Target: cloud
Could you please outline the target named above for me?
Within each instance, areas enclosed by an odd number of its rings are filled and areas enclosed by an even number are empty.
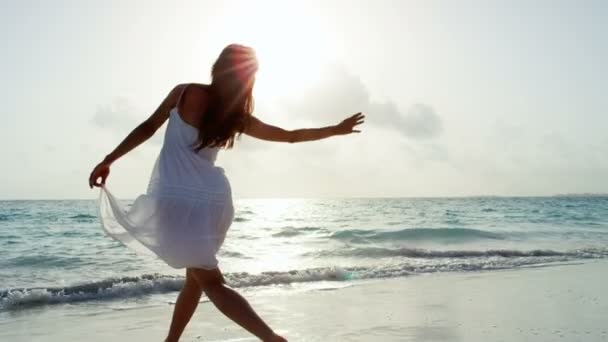
[[[358,112],[366,112],[366,124],[397,132],[407,138],[417,140],[438,138],[443,132],[442,120],[431,105],[423,103],[412,104],[407,110],[402,111],[394,101],[378,102],[371,100],[370,94],[360,78],[355,76],[340,66],[332,66],[324,70],[322,79],[302,93],[280,101],[283,108],[294,118],[306,117],[316,121],[338,121],[351,114]]]
[[[435,111],[430,105],[419,103],[413,104],[405,113],[401,113],[392,102],[378,103],[371,102],[369,106],[369,111],[373,121],[371,123],[398,131],[406,137],[414,139],[432,139],[440,136],[442,132],[442,123],[440,118]]]
[[[99,128],[111,133],[122,138],[126,137],[128,133],[144,121],[144,116],[135,114],[141,111],[135,108],[127,98],[121,97],[116,97],[108,104],[98,106],[98,107],[90,122]],[[149,141],[155,144],[162,144],[164,135],[164,129],[160,128]]]
[[[92,123],[99,127],[112,129],[113,128],[117,128],[134,127],[138,124],[134,114],[135,110],[134,108],[126,98],[122,97],[117,97],[109,104],[99,106],[91,120]]]

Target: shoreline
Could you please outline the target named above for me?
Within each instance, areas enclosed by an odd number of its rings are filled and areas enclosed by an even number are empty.
[[[469,273],[429,274],[407,277],[339,282],[326,282],[254,288],[241,291],[262,317],[274,328],[292,341],[502,341],[608,341],[608,329],[605,325],[608,314],[608,297],[603,285],[607,279],[608,260],[596,260],[577,263],[519,268],[507,270]],[[81,340],[85,335],[88,341],[133,340],[162,341],[168,327],[173,305],[167,305],[178,293],[121,301],[55,305],[44,308],[11,313],[2,313],[0,340],[21,341],[62,341]],[[181,341],[257,341],[253,337],[222,315],[208,302],[202,301]]]

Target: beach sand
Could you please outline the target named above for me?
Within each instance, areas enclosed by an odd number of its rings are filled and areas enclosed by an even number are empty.
[[[608,341],[608,295],[606,289],[608,261],[594,261],[583,263],[488,272],[436,274],[398,278],[309,284],[246,289],[243,293],[263,317],[278,331],[294,341]],[[173,306],[166,301],[176,298],[176,292],[137,300],[59,305],[3,313],[0,328],[0,341],[162,341],[165,336]],[[186,341],[257,341],[253,337],[220,314],[210,302],[202,302],[181,340]]]

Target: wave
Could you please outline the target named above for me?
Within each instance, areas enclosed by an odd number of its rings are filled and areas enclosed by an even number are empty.
[[[254,212],[250,210],[245,210],[247,209],[243,210],[238,210],[233,220],[235,222],[245,222],[250,221],[250,216],[254,214]]]
[[[239,252],[227,250],[223,249],[224,250],[220,250],[219,254],[224,257],[237,258],[245,259],[249,259],[252,257],[249,257]]]
[[[89,261],[77,256],[53,255],[31,255],[27,256],[19,256],[5,259],[0,265],[7,267],[21,267],[26,266],[32,268],[61,267],[64,267],[68,265],[74,266],[76,264]]]
[[[523,251],[519,250],[498,249],[486,250],[431,250],[411,248],[393,248],[371,247],[365,247],[361,248],[348,248],[307,253],[303,256],[324,257],[403,257],[425,259],[448,258],[489,258],[493,257],[512,258],[553,257],[567,257],[584,259],[608,257],[608,249],[589,248],[570,251],[540,250],[541,249]]]
[[[272,234],[273,237],[292,237],[302,235],[311,232],[325,231],[325,229],[317,227],[295,227],[289,226],[287,227],[283,227],[281,231],[276,233]]]
[[[300,232],[296,230],[285,230],[280,232],[272,234],[273,237],[291,237],[298,236],[304,234],[303,232]]]
[[[329,237],[333,239],[344,240],[352,242],[380,241],[409,240],[428,240],[442,242],[463,242],[473,240],[487,239],[500,240],[507,238],[504,235],[497,233],[474,229],[464,228],[408,228],[395,231],[387,231],[365,230],[357,229],[345,230],[333,233]]]
[[[86,214],[79,214],[69,217],[71,219],[81,220],[86,219],[96,219],[97,217],[97,216]]]
[[[14,222],[20,220],[29,219],[33,217],[33,215],[29,213],[24,213],[20,211],[12,210],[8,210],[6,214],[0,214],[0,221]]]
[[[546,265],[583,259],[608,257],[608,249],[586,249],[566,252],[550,251],[515,251],[511,250],[501,251],[434,251],[412,250],[406,252],[430,258],[429,263],[407,262],[388,265],[361,267],[338,267],[314,268],[281,272],[264,272],[259,274],[241,273],[226,273],[225,278],[232,287],[250,287],[324,281],[346,281],[360,279],[387,278],[439,272],[469,272],[508,269],[520,267]],[[137,277],[112,278],[83,284],[64,287],[34,288],[24,288],[0,290],[0,311],[39,306],[51,304],[138,297],[144,295],[179,291],[184,283],[184,277],[156,274],[150,274]]]
[[[100,281],[64,287],[36,288],[23,288],[4,290],[0,290],[0,310],[9,310],[28,307],[33,307],[52,304],[114,299],[121,298],[127,298],[156,293],[163,293],[179,291],[184,283],[184,278],[180,276],[172,276],[156,274],[133,277],[112,278]],[[228,283],[233,287],[244,287],[261,286],[330,280],[348,280],[347,272],[337,268],[320,268],[283,272],[265,272],[260,274],[238,273],[230,273],[224,275]]]
[[[51,304],[97,300],[120,298],[127,298],[152,293],[160,293],[180,290],[183,285],[183,279],[176,277],[157,275],[144,275],[140,277],[132,277],[112,278],[100,281],[64,287],[48,288],[25,288],[0,291],[0,309],[6,310],[21,307],[30,307]]]

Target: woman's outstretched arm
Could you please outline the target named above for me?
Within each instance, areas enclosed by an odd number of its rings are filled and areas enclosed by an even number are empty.
[[[338,124],[333,126],[329,126],[320,128],[311,128],[291,130],[286,130],[282,128],[267,124],[257,118],[252,116],[247,127],[243,133],[259,139],[270,141],[295,143],[300,142],[319,140],[327,138],[336,135],[343,135],[353,133],[359,133],[360,130],[353,129],[364,122],[365,116],[361,113],[357,113],[347,118]]]
[[[185,85],[178,85],[167,96],[152,115],[138,126],[108,155],[94,168],[89,177],[89,187],[104,185],[109,174],[111,164],[118,159],[154,135],[154,134],[168,118],[170,110],[175,104],[183,86]],[[101,177],[101,182],[97,181]]]

